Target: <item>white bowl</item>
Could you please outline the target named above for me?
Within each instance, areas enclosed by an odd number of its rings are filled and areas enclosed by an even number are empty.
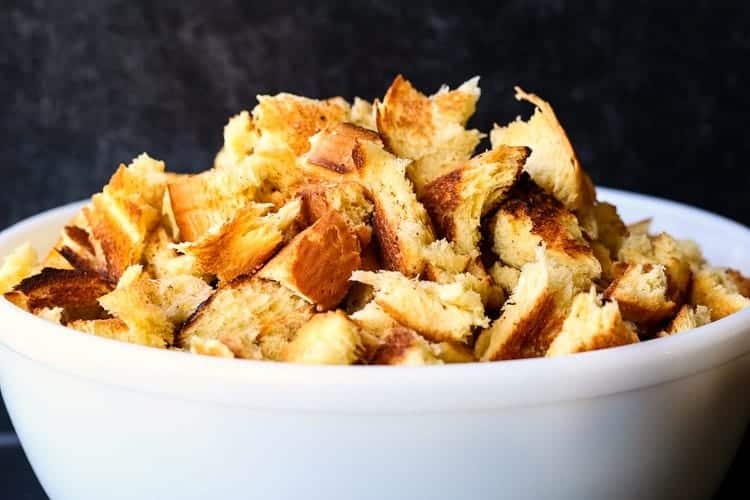
[[[750,400],[745,389],[750,378],[750,310],[671,338],[560,358],[432,367],[320,367],[218,359],[146,348],[85,335],[45,322],[0,300],[0,386],[14,426],[40,482],[53,500],[147,499],[431,499],[548,498],[578,500],[709,498],[718,486],[734,454],[750,416]],[[600,198],[615,202],[627,221],[653,216],[655,228],[698,240],[710,261],[750,272],[750,229],[694,208],[639,195],[601,189]],[[0,255],[26,240],[45,250],[79,205],[70,205],[31,218],[0,234]]]

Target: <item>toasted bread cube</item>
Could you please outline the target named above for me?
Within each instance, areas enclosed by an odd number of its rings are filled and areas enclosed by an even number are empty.
[[[39,273],[26,278],[15,287],[15,291],[24,295],[23,301],[28,311],[35,312],[44,308],[55,308],[59,307],[63,309],[63,323],[79,319],[96,319],[104,317],[104,310],[99,306],[97,299],[111,291],[112,285],[98,274],[85,271],[44,268]]]
[[[102,254],[98,255],[92,240],[91,230],[87,223],[79,225],[69,225],[64,227],[55,249],[64,260],[69,264],[72,269],[76,269],[103,274],[107,274],[107,265]]]
[[[29,243],[25,243],[13,249],[11,253],[6,256],[0,268],[0,294],[4,294],[9,292],[23,280],[32,274],[37,266],[38,258],[36,251]]]
[[[463,343],[453,342],[442,342],[433,346],[432,346],[436,356],[445,363],[468,363],[478,361],[472,349],[467,345]]]
[[[382,365],[394,365],[413,366],[439,364],[443,363],[435,354],[433,350],[427,341],[414,331],[403,327],[399,326],[390,329],[385,332],[382,342],[375,352],[370,361],[371,364]]]
[[[366,196],[364,188],[359,183],[346,181],[335,183],[325,182],[301,186],[296,192],[302,201],[302,208],[303,216],[307,224],[312,224],[332,210],[337,212],[344,217],[357,234],[363,248],[369,246],[372,236],[371,217],[373,209],[373,204]]]
[[[381,256],[386,269],[398,271],[409,277],[419,276],[425,265],[422,249],[434,241],[434,236],[426,210],[417,199],[410,182],[405,176],[405,169],[408,161],[397,158],[372,142],[358,142],[353,153],[359,165],[359,177],[369,191],[375,206],[373,221],[374,230],[381,249]]]
[[[310,150],[306,157],[307,163],[326,169],[341,175],[354,174],[360,167],[352,154],[358,142],[371,142],[382,147],[383,143],[378,133],[349,123],[339,123],[319,132],[310,139]]]
[[[287,341],[313,314],[313,306],[308,303],[288,289],[277,283],[256,278],[243,277],[219,287],[207,301],[203,303],[177,334],[176,343],[177,347],[188,347],[192,336],[217,339],[226,345],[237,358],[260,359],[261,353],[256,341],[260,337],[268,336],[281,338]]]
[[[243,111],[238,114],[231,117],[225,126],[223,132],[224,143],[222,148],[217,155],[214,161],[214,168],[230,168],[238,164],[246,157],[252,153],[259,138],[258,130],[256,128],[251,115],[248,111]]]
[[[281,361],[309,364],[328,364],[349,365],[360,359],[363,349],[358,327],[340,310],[315,315],[299,329],[292,341],[287,344],[281,352]]]
[[[463,342],[467,341],[474,327],[488,325],[479,293],[474,292],[463,280],[445,284],[409,279],[400,273],[391,271],[371,272],[357,271],[352,274],[352,279],[373,286],[375,290],[375,302],[390,316],[400,324],[415,330],[428,339],[437,342],[451,340]]]
[[[659,337],[664,337],[703,326],[711,322],[711,312],[709,308],[703,305],[690,306],[689,304],[685,304],[680,309],[677,314],[670,322],[666,328],[657,335]]]
[[[615,257],[620,249],[625,238],[628,234],[628,229],[620,217],[615,206],[609,203],[603,202],[597,202],[593,207],[593,214],[596,220],[597,230],[597,239],[602,245],[608,249],[610,253],[610,257]]]
[[[635,343],[639,341],[637,334],[623,319],[616,302],[601,303],[593,286],[590,291],[580,293],[574,297],[571,308],[563,324],[559,334],[555,338],[545,356],[550,357],[583,352]]]
[[[181,254],[177,252],[173,241],[169,236],[164,228],[158,227],[151,235],[146,243],[143,254],[143,259],[145,269],[150,276],[156,279],[161,279],[173,276],[188,275],[204,278],[204,276],[198,268],[195,257],[192,255]]]
[[[186,275],[156,280],[150,279],[140,266],[131,266],[123,275],[114,291],[99,298],[99,303],[113,316],[122,320],[131,331],[132,338],[145,339],[144,344],[157,347],[166,347],[173,344],[174,339],[173,334],[176,326],[184,322],[212,293],[211,287],[198,278]]]
[[[350,121],[357,126],[370,130],[377,131],[377,127],[375,113],[375,109],[372,103],[364,99],[355,96],[350,112]]]
[[[364,307],[352,313],[349,317],[363,329],[379,337],[382,336],[385,331],[398,325],[398,322],[385,312],[381,306],[373,300],[367,303]]]
[[[748,292],[746,281],[729,269],[710,267],[706,266],[695,273],[693,280],[690,301],[693,305],[706,305],[710,310],[712,322],[718,320],[750,306],[750,295],[742,294]]]
[[[521,271],[517,268],[510,266],[501,264],[500,262],[495,262],[490,269],[489,272],[497,286],[499,286],[506,294],[510,294],[515,288],[519,280]]]
[[[532,152],[525,164],[525,169],[544,190],[554,195],[566,208],[575,212],[579,215],[590,212],[596,197],[593,184],[581,166],[569,139],[549,103],[535,95],[524,92],[521,88],[515,87],[516,99],[527,101],[535,106],[534,114],[526,121],[518,119],[502,128],[496,124],[491,133],[491,141],[493,148],[500,145],[523,146],[530,147]]]
[[[512,294],[506,302],[501,316],[481,335],[475,347],[475,354],[483,361],[492,361],[543,356],[558,333],[570,306],[574,291],[571,271],[568,267],[557,264],[555,260],[548,257],[543,248],[539,248],[536,261],[527,264],[522,267],[518,282]]]
[[[530,150],[524,147],[507,147],[503,146],[489,151],[475,157],[436,179],[425,186],[421,195],[421,199],[437,228],[447,239],[454,243],[459,253],[476,256],[480,239],[480,218],[499,204],[517,180]]]
[[[480,95],[477,78],[471,79],[453,91],[444,86],[435,95],[428,97],[417,90],[399,74],[389,88],[382,102],[375,105],[377,127],[387,147],[398,156],[412,160],[407,173],[420,194],[423,187],[448,171],[454,163],[468,160],[483,136],[478,130],[465,130],[465,124],[474,112],[476,103]]]
[[[535,260],[539,245],[544,244],[549,255],[570,268],[577,285],[580,289],[586,289],[591,281],[601,275],[601,265],[594,255],[592,249],[583,236],[577,218],[558,201],[531,181],[525,173],[508,195],[490,222],[493,240],[493,250],[503,263],[519,268],[526,264]]]
[[[131,330],[126,323],[119,319],[113,317],[108,319],[84,320],[78,320],[70,322],[65,326],[81,332],[101,337],[124,342],[155,347],[163,347],[163,343],[157,338],[152,337],[142,332]]]
[[[347,120],[350,112],[349,104],[343,99],[339,97],[323,100],[316,100],[285,93],[281,93],[273,96],[257,95],[258,104],[252,111],[255,128],[259,131],[262,141],[267,142],[268,147],[287,147],[296,155],[304,154],[309,148],[309,138],[324,128]]]
[[[339,213],[332,210],[299,234],[262,268],[258,275],[262,278],[276,281],[294,291],[322,311],[336,307],[343,299],[349,290],[351,273],[360,267],[360,241],[354,231]]]
[[[194,354],[198,354],[216,357],[229,358],[235,358],[234,353],[222,342],[216,339],[199,337],[195,336],[190,338],[189,351]]]
[[[250,204],[242,209],[230,220],[198,240],[178,245],[178,249],[183,253],[194,256],[198,267],[202,273],[215,275],[223,282],[228,282],[239,276],[254,273],[267,262],[284,241],[288,241],[297,232],[301,209],[301,201],[293,200],[274,213],[267,214],[268,205]]]
[[[612,282],[605,292],[605,298],[617,300],[623,317],[627,320],[641,324],[652,324],[663,320],[674,314],[678,306],[669,296],[667,271],[663,265],[645,263],[647,264],[629,264],[623,273]]]

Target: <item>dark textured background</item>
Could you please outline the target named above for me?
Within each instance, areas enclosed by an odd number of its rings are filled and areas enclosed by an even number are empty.
[[[669,9],[639,2],[591,1],[575,3],[558,0],[515,1],[496,6],[456,2],[444,7],[402,6],[389,2],[323,3],[188,1],[167,3],[104,1],[1,1],[0,12],[0,227],[47,208],[82,198],[99,189],[116,165],[144,151],[166,161],[170,169],[192,172],[206,167],[220,144],[222,127],[229,115],[253,106],[255,94],[284,90],[314,96],[381,96],[395,73],[402,72],[421,88],[432,92],[443,82],[455,85],[476,74],[481,75],[482,97],[473,124],[484,129],[529,110],[513,101],[512,85],[518,84],[551,100],[596,183],[678,199],[750,223],[749,141],[745,140],[750,53],[750,11],[741,3],[696,2]],[[0,470],[14,479],[4,484],[30,484],[28,468],[14,455],[0,451]],[[747,494],[746,470],[737,464],[729,481]],[[0,497],[21,497],[17,490],[2,491]],[[10,426],[0,414],[0,431]]]

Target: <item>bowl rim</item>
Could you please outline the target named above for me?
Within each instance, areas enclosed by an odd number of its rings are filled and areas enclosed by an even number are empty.
[[[361,413],[392,413],[477,411],[505,407],[524,407],[605,396],[641,389],[695,375],[750,354],[750,308],[699,328],[673,336],[626,346],[553,358],[536,358],[490,363],[474,363],[419,367],[367,366],[320,366],[215,358],[171,350],[165,351],[93,336],[55,325],[21,310],[5,300],[0,301],[0,351],[17,360],[26,360],[93,383],[104,383],[116,388],[166,395],[192,401],[205,401],[260,410]],[[681,214],[699,223],[718,225],[750,243],[750,229],[727,218],[687,205],[646,195],[605,188],[596,188],[602,199],[620,198]],[[0,247],[48,220],[70,215],[85,202],[77,202],[46,211],[19,222],[0,233]],[[24,331],[23,335],[12,334],[20,325]]]

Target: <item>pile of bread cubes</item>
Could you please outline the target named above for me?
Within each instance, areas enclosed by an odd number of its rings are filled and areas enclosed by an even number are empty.
[[[381,100],[310,99],[284,93],[259,97],[255,108],[232,117],[224,129],[224,144],[211,169],[195,175],[167,172],[163,163],[144,154],[118,168],[107,185],[65,226],[55,247],[40,262],[30,244],[21,246],[8,256],[0,270],[0,293],[22,309],[81,332],[132,343],[220,357],[322,364],[420,365],[555,356],[629,344],[692,329],[750,306],[750,281],[735,270],[708,266],[695,243],[649,232],[648,220],[626,226],[612,205],[599,200],[550,104],[517,88],[515,97],[536,107],[530,117],[492,128],[489,151],[473,154],[486,134],[466,127],[480,96],[477,77],[452,90],[444,86],[429,98],[398,75]]]

